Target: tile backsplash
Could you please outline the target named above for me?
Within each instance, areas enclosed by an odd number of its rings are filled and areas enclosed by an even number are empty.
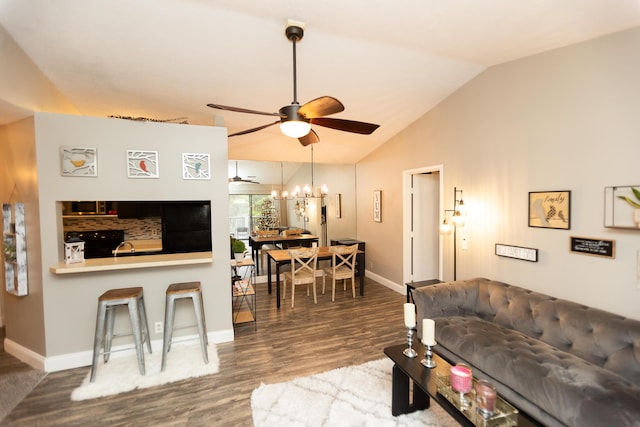
[[[71,231],[110,230],[124,230],[125,234],[125,240],[154,239],[162,239],[162,223],[161,216],[131,219],[122,219],[114,217],[85,216],[80,218],[63,218],[63,223],[64,233]]]

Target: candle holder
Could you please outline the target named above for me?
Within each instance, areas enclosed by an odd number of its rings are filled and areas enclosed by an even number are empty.
[[[413,341],[414,329],[410,327],[407,327],[407,331],[408,347],[403,352],[404,355],[409,358],[414,358],[418,355],[417,354],[416,350],[412,348]]]
[[[437,364],[433,359],[433,354],[432,347],[438,344],[434,342],[431,344],[425,344],[426,348],[425,353],[425,357],[422,361],[421,359],[421,364],[427,368],[434,368],[438,365]]]

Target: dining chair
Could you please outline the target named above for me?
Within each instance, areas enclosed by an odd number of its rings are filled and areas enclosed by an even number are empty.
[[[330,246],[329,250],[332,254],[332,266],[324,269],[323,282],[323,293],[324,295],[326,278],[328,275],[332,277],[332,301],[335,301],[336,280],[343,280],[343,290],[346,290],[346,280],[351,278],[352,294],[355,299],[355,272],[356,256],[358,249],[358,243],[350,246]]]
[[[260,257],[261,257],[260,261],[262,266],[266,265],[265,260],[266,256],[269,251],[279,249],[278,245],[272,244],[263,244],[260,248]],[[279,230],[257,230],[258,237],[272,237],[279,236]],[[268,257],[267,260],[268,262]]]
[[[294,307],[295,291],[296,285],[307,284],[307,296],[309,296],[309,286],[311,283],[313,290],[314,304],[317,304],[316,283],[317,258],[318,254],[318,247],[314,248],[305,248],[289,250],[291,260],[290,271],[283,272],[283,288],[282,299],[285,300],[287,284],[290,281],[292,294],[291,296],[292,308]]]

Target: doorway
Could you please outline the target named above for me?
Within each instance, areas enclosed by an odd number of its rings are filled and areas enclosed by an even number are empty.
[[[443,175],[442,165],[403,171],[403,277],[404,283],[432,279],[442,279],[443,274],[442,251],[441,239],[438,231],[441,218]]]

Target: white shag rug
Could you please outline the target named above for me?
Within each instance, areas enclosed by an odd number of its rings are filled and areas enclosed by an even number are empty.
[[[205,364],[201,354],[200,344],[197,340],[195,343],[173,343],[167,357],[165,372],[160,371],[161,364],[162,350],[160,349],[151,354],[147,353],[145,347],[145,376],[140,375],[135,352],[124,355],[112,354],[106,365],[101,354],[94,383],[90,383],[90,371],[78,388],[74,389],[71,395],[71,400],[77,401],[113,395],[137,389],[142,389],[178,381],[184,379],[198,377],[217,373],[219,369],[219,361],[216,347],[214,343],[208,343],[208,355],[209,363]]]
[[[307,377],[298,378],[288,382],[268,385],[262,384],[252,392],[251,403],[254,425],[260,427],[302,426],[306,427],[315,426],[413,426],[456,427],[460,425],[452,418],[436,403],[432,401],[429,409],[395,417],[391,415],[392,371],[393,362],[386,358],[359,365],[341,368]]]

